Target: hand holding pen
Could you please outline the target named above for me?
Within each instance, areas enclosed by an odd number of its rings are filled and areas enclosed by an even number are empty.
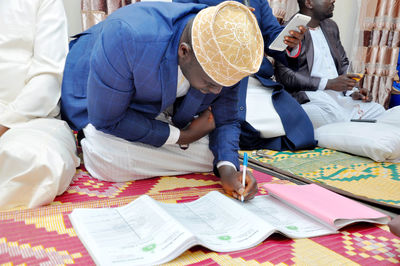
[[[251,171],[247,171],[247,159],[246,160],[245,167],[240,171],[238,171],[234,168],[230,166],[226,165],[219,167],[218,170],[220,174],[221,182],[222,186],[226,193],[239,200],[242,200],[242,195],[244,201],[252,199],[256,194],[258,190],[257,182],[253,175]],[[247,154],[243,156],[247,158]]]

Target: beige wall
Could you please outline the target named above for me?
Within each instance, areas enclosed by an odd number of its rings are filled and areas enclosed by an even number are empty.
[[[357,17],[356,18],[357,11],[355,10],[359,10],[358,5],[359,0],[336,0],[335,7],[334,16],[333,18],[337,23],[339,27],[342,43],[349,57],[351,56],[351,46],[353,41],[354,31],[356,21]],[[81,27],[80,4],[81,0],[63,0],[66,11],[67,16],[69,25],[69,35],[71,36],[80,32],[81,32]],[[297,1],[295,0],[288,0],[291,1]]]
[[[348,57],[351,58],[352,46],[355,34],[354,34],[360,2],[359,0],[336,0],[334,13],[333,20],[337,23],[339,27],[342,44],[346,51]]]
[[[81,32],[81,16],[80,14],[81,0],[63,0],[66,13],[68,22],[68,30],[69,36],[72,36],[80,32]]]

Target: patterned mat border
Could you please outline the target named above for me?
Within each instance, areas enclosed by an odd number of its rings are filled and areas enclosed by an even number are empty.
[[[300,176],[294,174],[290,172],[274,166],[270,164],[258,161],[259,160],[254,159],[249,156],[248,160],[250,164],[253,164],[259,167],[273,171],[277,173],[296,180],[309,184],[313,183],[337,193],[354,199],[359,200],[376,205],[379,207],[384,207],[395,212],[400,212],[400,206],[393,205],[382,202],[377,201],[373,199],[363,196],[356,195],[348,191],[343,190],[323,183],[313,181]],[[243,155],[239,154],[240,159],[243,160]]]

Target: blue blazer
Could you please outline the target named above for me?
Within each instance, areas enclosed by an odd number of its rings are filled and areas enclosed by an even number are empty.
[[[169,106],[174,105],[173,123],[179,128],[183,128],[198,114],[211,106],[217,128],[210,135],[210,147],[215,156],[214,163],[221,161],[230,161],[239,169],[237,152],[240,132],[240,125],[237,112],[238,86],[223,88],[219,95],[203,94],[198,90],[190,88],[186,96],[176,100],[178,67],[178,47],[181,35],[188,21],[207,5],[189,4],[145,2],[126,6],[117,10],[105,20],[80,34],[70,44],[71,48],[66,61],[62,89],[61,108],[63,117],[73,129],[80,130],[90,122],[99,130],[133,142],[140,142],[158,147],[164,144],[170,133],[168,124],[154,119]]]
[[[398,74],[400,77],[400,52],[398,57],[397,68]],[[400,81],[398,82],[394,82],[393,85],[396,89],[400,91]]]
[[[262,149],[285,150],[313,149],[316,144],[314,137],[314,130],[311,122],[307,115],[298,102],[287,92],[283,89],[283,85],[272,80],[271,78],[274,74],[274,69],[270,61],[265,57],[259,71],[255,76],[265,86],[274,89],[272,99],[274,107],[281,119],[286,135],[279,137],[265,139],[260,136],[260,132],[253,128],[250,124],[245,121],[246,111],[246,101],[248,78],[241,81],[239,85],[239,96],[238,109],[241,126],[240,149]],[[285,65],[288,65],[286,52],[280,52],[272,50],[268,48],[272,42],[283,29],[272,12],[267,0],[250,0],[250,5],[255,9],[254,14],[257,20],[263,36],[265,53]],[[225,0],[174,0],[174,2],[195,3],[207,4],[213,6]],[[243,2],[240,0],[233,0],[239,2]]]

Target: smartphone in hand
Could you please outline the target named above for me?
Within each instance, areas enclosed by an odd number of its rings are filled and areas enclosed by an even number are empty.
[[[280,51],[284,51],[287,47],[287,46],[284,42],[284,37],[286,36],[290,36],[290,31],[299,31],[298,27],[301,26],[307,26],[308,23],[311,19],[311,17],[299,13],[294,16],[281,32],[271,44],[270,43],[269,49],[274,50]]]

